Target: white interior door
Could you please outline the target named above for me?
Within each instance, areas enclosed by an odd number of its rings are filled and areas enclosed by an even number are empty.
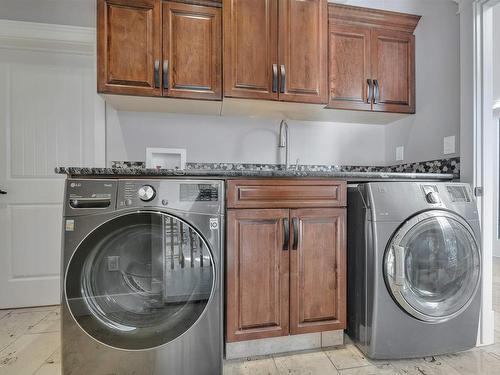
[[[6,47],[0,52],[0,189],[8,193],[0,195],[0,308],[6,308],[58,304],[60,300],[60,271],[62,204],[65,177],[53,173],[56,166],[80,166],[103,165],[105,160],[99,160],[104,153],[99,142],[101,123],[98,118],[104,117],[103,105],[96,97],[94,62],[93,54],[62,51],[45,51],[34,48],[20,49]]]

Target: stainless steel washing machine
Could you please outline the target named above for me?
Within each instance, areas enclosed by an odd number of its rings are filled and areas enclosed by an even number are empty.
[[[385,182],[348,186],[348,334],[359,348],[369,357],[375,359],[391,359],[417,357],[456,352],[475,347],[477,338],[481,296],[480,290],[481,270],[480,228],[475,199],[468,184],[455,183]]]
[[[67,179],[63,226],[62,366],[64,375],[107,375],[111,374],[166,375],[222,375],[223,336],[222,326],[222,282],[224,210],[224,185],[222,181],[160,180]]]

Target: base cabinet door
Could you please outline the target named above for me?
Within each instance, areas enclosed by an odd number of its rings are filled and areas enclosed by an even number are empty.
[[[201,6],[172,2],[164,2],[163,7],[163,62],[162,67],[163,95],[170,97],[218,100],[222,99],[222,61],[221,8]]]
[[[326,208],[324,209],[297,209],[290,212],[292,230],[291,239],[290,262],[290,334],[299,334],[342,329],[346,329],[346,255],[345,251],[346,233],[346,208]]]
[[[161,43],[161,7],[160,0],[97,0],[97,47],[98,91],[104,93],[125,94],[147,96],[161,96],[162,92],[160,83]]]
[[[289,209],[251,209],[239,210],[228,210],[227,221],[227,310],[226,323],[227,341],[231,342],[288,335],[289,329]]]
[[[372,55],[372,74],[374,81],[374,90],[373,111],[409,113],[415,113],[415,70],[414,66],[415,62],[415,39],[414,35],[390,30],[372,30],[372,43],[371,47]]]

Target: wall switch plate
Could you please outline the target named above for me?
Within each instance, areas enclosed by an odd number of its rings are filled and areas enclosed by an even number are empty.
[[[443,146],[444,144],[443,151],[444,155],[450,154],[454,154],[456,152],[455,143],[456,145],[455,136],[446,136],[448,137],[444,137],[444,139]]]
[[[403,161],[404,159],[404,146],[400,146],[396,147],[396,161]]]

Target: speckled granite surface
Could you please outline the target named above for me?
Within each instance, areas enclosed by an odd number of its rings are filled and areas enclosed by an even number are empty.
[[[446,159],[384,167],[372,166],[305,165],[293,166],[286,170],[283,165],[271,164],[208,163],[186,163],[186,170],[168,170],[146,169],[143,162],[112,161],[112,168],[92,168],[66,167],[56,168],[56,173],[65,174],[75,177],[82,176],[113,176],[117,177],[136,176],[159,176],[170,177],[181,176],[203,178],[229,178],[252,177],[316,177],[345,179],[353,181],[382,179],[387,180],[406,180],[410,179],[431,180],[445,180],[458,179],[460,175],[460,158]]]
[[[233,170],[201,169],[177,170],[126,168],[89,168],[65,167],[56,169],[56,173],[66,174],[72,177],[99,176],[116,177],[138,176],[147,177],[176,177],[181,176],[199,178],[223,178],[273,177],[282,178],[288,177],[292,178],[296,177],[311,178],[319,177],[324,178],[333,178],[344,179],[349,181],[384,180],[452,180],[454,176],[450,174],[426,173],[399,173],[377,172],[346,172],[333,170],[327,171],[293,170],[265,170],[231,169]]]

